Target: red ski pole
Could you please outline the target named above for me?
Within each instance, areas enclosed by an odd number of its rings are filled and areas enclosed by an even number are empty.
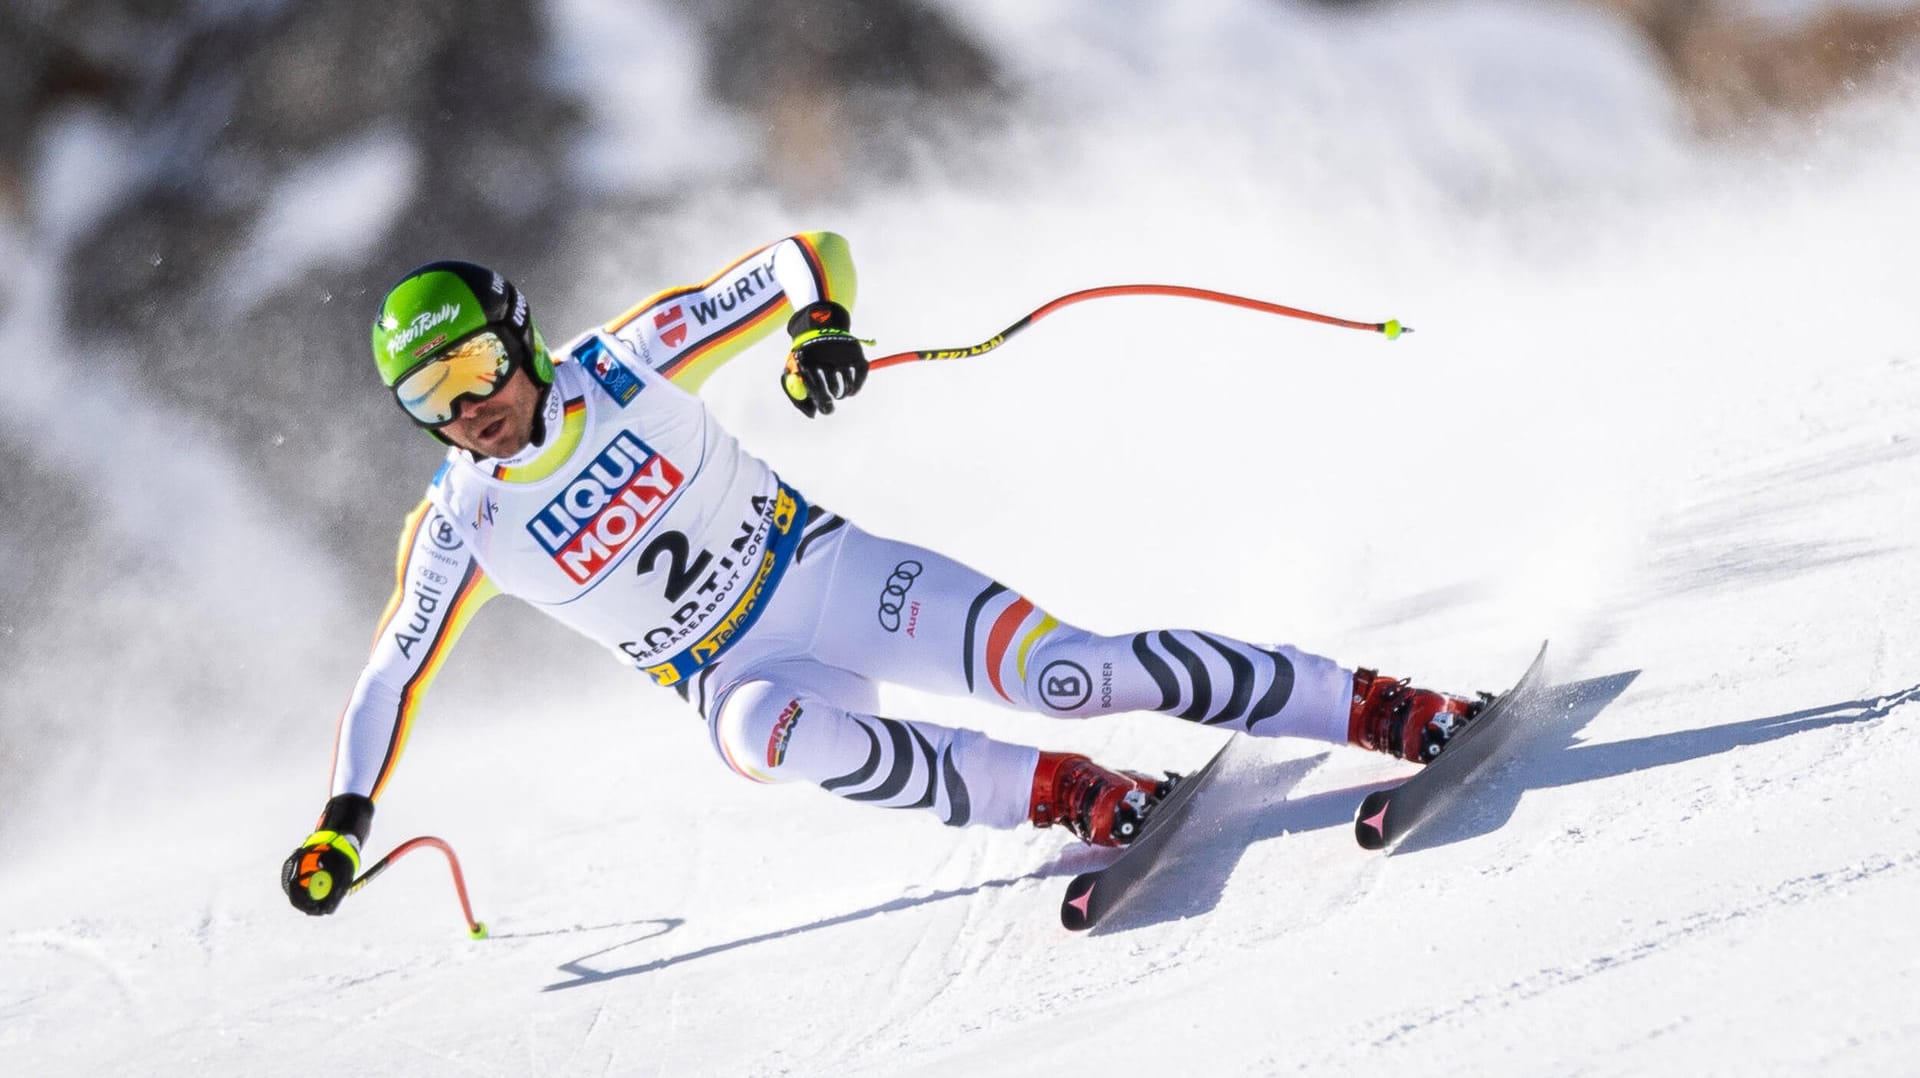
[[[488,930],[484,924],[474,919],[461,868],[454,852],[446,842],[436,837],[420,836],[402,843],[375,864],[351,884],[347,892],[349,896],[359,891],[379,875],[391,864],[407,853],[422,846],[432,846],[444,853],[448,862],[466,923],[470,938],[477,940],[487,938]]]
[[[1413,330],[1396,320],[1374,323],[1354,321],[1238,295],[1178,285],[1150,284],[1133,284],[1098,287],[1075,292],[1054,299],[987,340],[969,347],[909,351],[884,356],[871,362],[870,369],[881,369],[915,361],[937,361],[972,357],[995,349],[1018,332],[1056,310],[1091,299],[1120,296],[1162,296],[1196,299],[1344,328],[1377,332],[1392,340]]]

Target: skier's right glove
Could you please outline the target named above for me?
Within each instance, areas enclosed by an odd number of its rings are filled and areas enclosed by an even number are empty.
[[[361,795],[343,794],[330,799],[319,826],[283,863],[281,878],[283,890],[295,908],[310,915],[327,915],[335,910],[358,874],[360,865],[359,850],[370,824],[373,806],[371,800]]]

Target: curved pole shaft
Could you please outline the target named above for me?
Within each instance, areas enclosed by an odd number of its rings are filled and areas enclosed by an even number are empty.
[[[991,338],[970,347],[908,351],[893,354],[871,361],[870,369],[882,369],[911,362],[951,360],[976,356],[995,349],[1023,329],[1056,310],[1092,299],[1120,296],[1163,296],[1202,300],[1339,327],[1380,333],[1392,340],[1412,331],[1395,320],[1378,323],[1353,321],[1243,296],[1186,286],[1157,284],[1131,284],[1107,286],[1078,291],[1056,298],[1022,318]]]
[[[371,867],[350,885],[346,894],[352,895],[367,885],[390,865],[409,852],[423,846],[432,846],[445,854],[462,909],[470,937],[476,940],[486,938],[487,927],[474,918],[458,858],[448,843],[434,836],[420,836],[402,843]]]

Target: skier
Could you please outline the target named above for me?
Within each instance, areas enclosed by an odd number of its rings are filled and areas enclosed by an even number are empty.
[[[808,781],[853,802],[930,811],[949,825],[1064,827],[1088,844],[1125,845],[1168,782],[1065,755],[878,713],[876,683],[891,682],[1069,719],[1148,709],[1222,728],[1351,744],[1425,763],[1477,712],[1479,702],[1418,688],[1287,646],[1264,647],[1187,629],[1100,636],[1058,620],[1021,594],[932,550],[872,535],[806,498],[719,427],[696,393],[710,373],[782,324],[792,338],[780,384],[804,416],[827,415],[863,387],[868,363],[849,326],[856,281],[845,240],[829,232],[800,233],[747,255],[702,284],[663,291],[550,353],[521,293],[498,272],[457,260],[431,263],[409,272],[387,293],[372,329],[372,352],[383,381],[410,419],[451,448],[402,534],[395,592],[338,727],[329,798],[314,831],[283,864],[282,883],[294,907],[313,915],[333,912],[360,868],[360,851],[425,691],[470,617],[494,594],[512,594],[582,633],[688,700],[705,720],[714,749],[732,770],[756,782]]]

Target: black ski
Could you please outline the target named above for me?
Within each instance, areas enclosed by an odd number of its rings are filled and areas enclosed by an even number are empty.
[[[1089,930],[1122,902],[1132,887],[1152,871],[1171,833],[1176,830],[1194,798],[1211,779],[1222,759],[1240,738],[1235,734],[1203,767],[1177,780],[1172,791],[1149,812],[1138,837],[1123,850],[1121,856],[1103,869],[1077,875],[1068,886],[1061,907],[1062,925],[1072,931]]]
[[[1547,647],[1544,642],[1530,667],[1510,690],[1498,697],[1446,744],[1440,754],[1417,774],[1396,787],[1371,793],[1361,803],[1355,816],[1355,837],[1362,848],[1375,851],[1399,840],[1465,788],[1474,774],[1510,740],[1514,732],[1524,726],[1524,717],[1512,717],[1544,683],[1544,663]]]

